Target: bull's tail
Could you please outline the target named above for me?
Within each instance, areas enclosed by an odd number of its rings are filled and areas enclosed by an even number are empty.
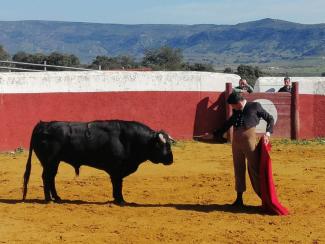
[[[29,153],[26,165],[26,167],[24,175],[23,190],[23,202],[25,199],[27,194],[27,190],[28,182],[30,177],[31,169],[31,162],[33,149],[34,143],[34,135],[40,123],[38,123],[35,127],[32,134],[30,142]]]
[[[31,147],[30,146],[29,152],[28,161],[27,159],[26,167],[24,175],[23,192],[23,200],[25,200],[27,192],[27,187],[30,176],[31,170],[31,160],[33,148]]]

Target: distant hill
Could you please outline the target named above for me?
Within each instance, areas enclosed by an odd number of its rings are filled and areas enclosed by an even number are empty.
[[[325,56],[325,24],[307,25],[272,19],[264,19],[256,21],[248,22],[235,25],[152,25],[148,24],[142,25],[104,24],[71,22],[43,21],[0,21],[0,42],[11,55],[19,51],[49,53],[55,51],[77,55],[83,63],[88,63],[98,55],[114,56],[119,55],[130,55],[140,58],[146,49],[155,48],[165,45],[182,49],[185,59],[191,62],[213,62],[214,64],[237,63],[269,62],[274,61],[302,59],[308,57]]]

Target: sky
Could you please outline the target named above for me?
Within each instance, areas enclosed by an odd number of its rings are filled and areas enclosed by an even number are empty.
[[[310,24],[325,23],[325,0],[134,0],[117,0],[113,1],[109,0],[9,0],[0,0],[1,5],[0,10],[0,21],[29,20],[48,20],[82,22],[127,24],[219,24],[226,24],[230,25],[239,23],[267,18],[279,19],[304,24]]]

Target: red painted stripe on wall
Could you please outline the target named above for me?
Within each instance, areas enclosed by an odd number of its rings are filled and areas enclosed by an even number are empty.
[[[32,94],[0,94],[0,112],[1,116],[0,125],[0,151],[11,150],[20,146],[28,148],[32,129],[37,122],[41,120],[47,121],[56,120],[77,121],[106,120],[113,119],[134,120],[142,122],[157,130],[164,129],[177,139],[191,139],[194,135],[198,135],[220,127],[225,121],[225,106],[223,93],[217,92],[168,92],[109,92],[87,93],[54,93]],[[325,137],[324,125],[325,119],[325,96],[319,95],[300,95],[300,134],[301,138]],[[276,106],[278,110],[278,120],[275,126],[274,136],[281,137],[289,137],[288,125],[289,119],[285,112],[286,108],[280,102],[276,100],[277,94],[253,94],[257,98],[264,98],[280,104]]]
[[[187,139],[192,138],[193,133],[199,133],[211,130],[224,121],[224,110],[223,101],[221,93],[209,92],[105,92],[101,93],[59,93],[37,94],[0,94],[0,112],[1,116],[0,125],[0,150],[10,150],[21,146],[25,148],[29,148],[29,142],[32,130],[35,124],[41,120],[47,121],[56,120],[79,121],[104,120],[114,119],[133,120],[142,122],[157,130],[163,129],[170,133],[174,138],[183,138]]]
[[[319,95],[300,95],[300,106],[299,110],[300,122],[300,136],[302,139],[306,139],[318,137],[325,137],[325,125],[324,127],[325,119],[325,96]]]

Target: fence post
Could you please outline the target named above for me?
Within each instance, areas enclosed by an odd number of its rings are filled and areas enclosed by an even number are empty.
[[[293,82],[292,85],[291,104],[291,139],[298,140],[299,138],[299,115],[299,83],[297,82]]]
[[[232,83],[226,83],[225,98],[226,114],[226,120],[227,120],[231,117],[232,113],[232,109],[231,105],[227,103],[227,100],[229,96],[232,92]],[[233,134],[233,129],[232,127],[228,130],[227,135],[227,140],[228,142],[232,142]]]
[[[47,71],[47,67],[46,64],[47,66],[47,61],[45,59],[44,64],[44,71]]]
[[[11,64],[9,63],[9,67],[11,67]],[[8,59],[5,61],[9,62],[9,60]],[[9,69],[9,72],[11,72],[11,69]]]

